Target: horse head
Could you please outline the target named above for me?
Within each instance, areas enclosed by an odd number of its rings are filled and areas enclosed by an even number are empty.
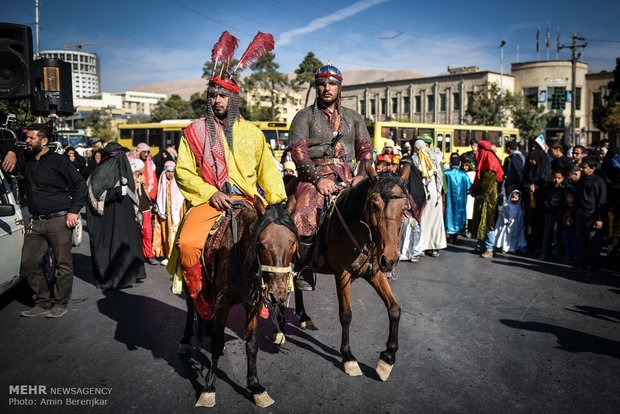
[[[288,300],[292,285],[292,261],[298,245],[298,237],[297,230],[291,215],[295,208],[296,200],[290,196],[285,206],[283,203],[265,206],[260,198],[255,195],[254,206],[258,214],[258,218],[252,225],[251,231],[257,258],[264,291],[265,299],[275,306],[282,305]]]
[[[400,176],[394,173],[388,172],[377,173],[372,165],[366,164],[366,173],[370,179],[370,184],[365,207],[365,219],[370,231],[375,247],[375,252],[380,270],[384,272],[392,272],[398,263],[399,256],[398,247],[401,223],[405,220],[405,212],[409,206],[407,191],[404,184],[408,179],[411,167],[404,165],[400,172]]]

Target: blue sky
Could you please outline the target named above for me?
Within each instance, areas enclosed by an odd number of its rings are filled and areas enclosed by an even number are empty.
[[[620,25],[616,22],[620,12],[620,2],[616,0],[562,1],[523,0],[515,2],[492,1],[336,0],[327,1],[295,0],[216,1],[212,0],[112,0],[102,1],[40,0],[40,46],[41,50],[62,49],[64,45],[126,39],[132,41],[88,46],[82,50],[98,53],[101,59],[102,89],[106,92],[116,92],[139,85],[201,77],[203,65],[222,31],[227,30],[241,40],[236,56],[240,56],[258,30],[272,33],[276,41],[276,59],[282,71],[293,71],[310,50],[325,62],[330,61],[341,69],[410,69],[430,76],[447,72],[447,66],[480,66],[482,70],[500,70],[500,41],[507,40],[504,50],[504,72],[510,72],[510,63],[516,62],[519,47],[519,61],[536,60],[536,31],[540,29],[540,60],[547,59],[545,40],[547,24],[550,28],[549,58],[556,59],[555,46],[558,26],[561,44],[569,44],[572,31],[589,40],[582,56],[592,70],[614,70],[616,57],[620,57]],[[34,0],[0,0],[3,21],[32,25],[34,34]],[[561,50],[559,59],[570,59],[570,50]]]

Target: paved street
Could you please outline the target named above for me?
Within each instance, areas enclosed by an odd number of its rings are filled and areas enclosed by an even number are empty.
[[[390,283],[402,307],[399,353],[390,378],[383,384],[373,370],[387,337],[387,314],[379,298],[365,281],[355,282],[352,291],[353,318],[350,341],[364,376],[348,378],[340,366],[340,330],[333,277],[320,275],[318,290],[305,296],[307,307],[319,331],[299,331],[292,309],[288,311],[287,342],[279,348],[271,344],[272,322],[262,320],[258,361],[259,378],[276,403],[267,409],[256,408],[245,388],[245,354],[241,307],[234,308],[229,321],[225,354],[220,361],[216,408],[194,408],[211,355],[196,342],[190,358],[175,353],[185,319],[184,302],[170,292],[170,279],[162,266],[147,266],[147,281],[125,290],[103,292],[96,289],[91,275],[88,237],[74,252],[76,278],[68,314],[58,320],[20,317],[18,313],[32,305],[25,283],[0,298],[0,359],[2,412],[54,413],[87,412],[186,413],[191,411],[226,413],[264,412],[285,413],[379,413],[473,412],[478,413],[613,413],[620,407],[620,275],[594,278],[529,258],[503,255],[488,262],[470,253],[472,241],[460,240],[435,258],[422,258],[418,264],[401,263],[397,269],[398,279]],[[44,386],[47,394],[16,394],[17,385]],[[49,395],[72,387],[85,392],[107,392],[101,395]],[[93,408],[68,404],[87,403],[95,397],[106,405]],[[31,401],[35,406],[16,406]],[[41,406],[44,399],[53,406]]]

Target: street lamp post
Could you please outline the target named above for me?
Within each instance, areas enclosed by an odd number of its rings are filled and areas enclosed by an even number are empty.
[[[503,48],[507,42],[504,40],[502,40],[500,46],[499,45],[500,51],[500,92],[504,93],[503,92],[503,63],[504,57]]]

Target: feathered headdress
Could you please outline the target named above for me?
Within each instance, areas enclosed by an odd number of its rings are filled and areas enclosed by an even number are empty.
[[[263,33],[259,31],[241,57],[236,67],[229,73],[228,69],[231,63],[234,52],[238,44],[238,39],[231,35],[225,30],[218,41],[213,47],[211,59],[214,64],[213,75],[208,84],[216,84],[232,92],[239,93],[239,87],[233,77],[237,71],[243,70],[248,68],[264,55],[274,49],[275,43],[272,35],[268,33]],[[218,62],[222,63],[220,74],[216,76],[216,69]]]

